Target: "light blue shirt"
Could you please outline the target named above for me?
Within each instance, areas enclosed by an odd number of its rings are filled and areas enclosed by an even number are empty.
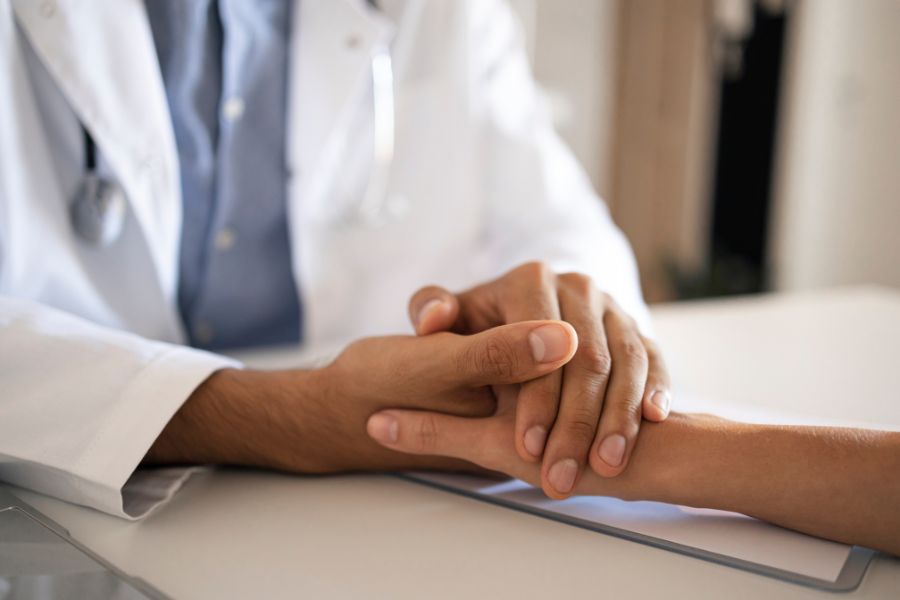
[[[192,346],[218,349],[297,342],[301,339],[301,308],[293,276],[287,220],[286,167],[286,88],[292,0],[147,0],[146,5],[166,90],[179,155],[184,218],[181,239],[178,304]]]

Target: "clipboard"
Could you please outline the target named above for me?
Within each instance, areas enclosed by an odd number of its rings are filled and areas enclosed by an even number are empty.
[[[404,473],[397,476],[409,481],[565,524],[620,538],[791,583],[831,592],[850,592],[859,586],[875,552],[870,549],[842,544],[792,531],[736,513],[678,506],[654,502],[628,502],[612,498],[592,497],[574,497],[564,501],[551,501],[529,484],[516,480],[504,481],[458,474],[420,473]]]

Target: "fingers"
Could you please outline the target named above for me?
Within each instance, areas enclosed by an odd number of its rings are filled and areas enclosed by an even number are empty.
[[[665,420],[671,409],[671,383],[668,372],[660,351],[656,343],[647,338],[642,338],[644,346],[647,352],[649,364],[647,379],[642,404],[643,415],[646,420],[658,422]]]
[[[595,291],[588,279],[562,283],[559,292],[560,304],[563,316],[579,333],[579,346],[575,355],[565,368],[562,381],[562,394],[559,410],[544,456],[542,468],[542,487],[548,496],[561,500],[571,494],[588,459],[591,445],[594,440],[609,379],[612,362],[602,321],[603,307],[599,293]]]
[[[573,327],[567,323],[559,321],[528,321],[496,327],[470,336],[442,334],[419,340],[432,340],[430,362],[437,361],[436,369],[446,380],[447,387],[497,385],[519,383],[531,380],[556,370],[571,359],[577,347],[577,335]]]
[[[557,415],[563,372],[559,369],[546,375],[523,383],[519,392],[516,410],[516,419],[514,437],[517,454],[524,460],[531,462],[538,462],[544,454],[548,435],[554,424]]]
[[[446,366],[444,383],[477,386],[521,383],[515,404],[514,447],[519,457],[530,463],[541,462],[541,485],[550,497],[564,498],[575,488],[586,461],[599,475],[614,476],[625,470],[643,417],[654,422],[665,420],[671,408],[671,384],[662,356],[653,341],[642,337],[633,321],[583,275],[572,273],[558,276],[544,264],[535,261],[516,268],[499,279],[457,295],[435,286],[420,289],[410,301],[410,315],[420,336],[442,331],[482,334],[452,337],[461,345],[449,344],[442,336],[439,343],[453,347],[450,354],[432,346],[438,362]],[[575,327],[567,334],[545,330],[547,340],[530,331],[491,329],[504,323],[525,324],[519,322],[537,319],[549,324],[564,319]],[[581,337],[578,353],[572,358],[566,342],[576,340]],[[435,361],[418,359],[418,368],[435,367]],[[481,338],[492,331],[497,337]],[[538,320],[527,326],[536,330]]]
[[[424,335],[440,331],[448,331],[452,329],[459,314],[459,303],[456,296],[443,288],[436,286],[426,286],[417,291],[409,301],[409,315],[417,335]]]
[[[470,419],[433,412],[405,410],[386,410],[374,414],[367,420],[367,433],[377,442],[391,449],[411,454],[426,455],[436,455],[468,460],[481,457],[480,447],[484,442],[483,431],[483,419]]]
[[[562,370],[556,370],[546,375],[523,384],[518,393],[514,436],[516,451],[523,460],[537,463],[543,456],[548,435],[556,418],[562,381]],[[503,297],[502,315],[505,322],[516,322],[534,319],[548,320],[557,319],[561,316],[557,294],[555,274],[545,265],[536,262],[526,264],[514,270],[508,279]]]
[[[595,472],[603,476],[616,476],[625,469],[640,427],[643,397],[648,374],[648,356],[641,337],[630,318],[613,307],[605,313],[604,320],[613,367],[597,433],[590,456],[590,463]]]
[[[472,419],[423,411],[390,409],[373,414],[367,421],[367,432],[376,442],[389,449],[410,454],[449,457],[472,463],[489,470],[501,472],[514,477],[535,481],[539,469],[537,465],[522,462],[515,453],[510,436],[511,423],[500,418]]]

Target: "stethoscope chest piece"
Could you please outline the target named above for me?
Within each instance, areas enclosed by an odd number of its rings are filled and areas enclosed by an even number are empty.
[[[124,191],[118,183],[102,177],[94,172],[85,175],[80,188],[70,208],[70,216],[73,229],[82,239],[94,245],[102,247],[109,246],[119,238],[124,226],[127,208]]]

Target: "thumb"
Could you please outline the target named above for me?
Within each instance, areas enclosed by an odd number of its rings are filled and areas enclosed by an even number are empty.
[[[554,371],[569,361],[576,352],[578,339],[574,328],[567,322],[549,320],[545,321],[527,321],[495,327],[473,335],[449,335],[450,343],[441,344],[436,357],[442,364],[438,372],[448,378],[451,385],[467,384],[474,387],[480,386],[522,383]]]
[[[426,335],[434,332],[451,330],[459,314],[459,303],[457,297],[445,289],[438,286],[426,286],[417,291],[409,301],[409,315],[417,335]]]

